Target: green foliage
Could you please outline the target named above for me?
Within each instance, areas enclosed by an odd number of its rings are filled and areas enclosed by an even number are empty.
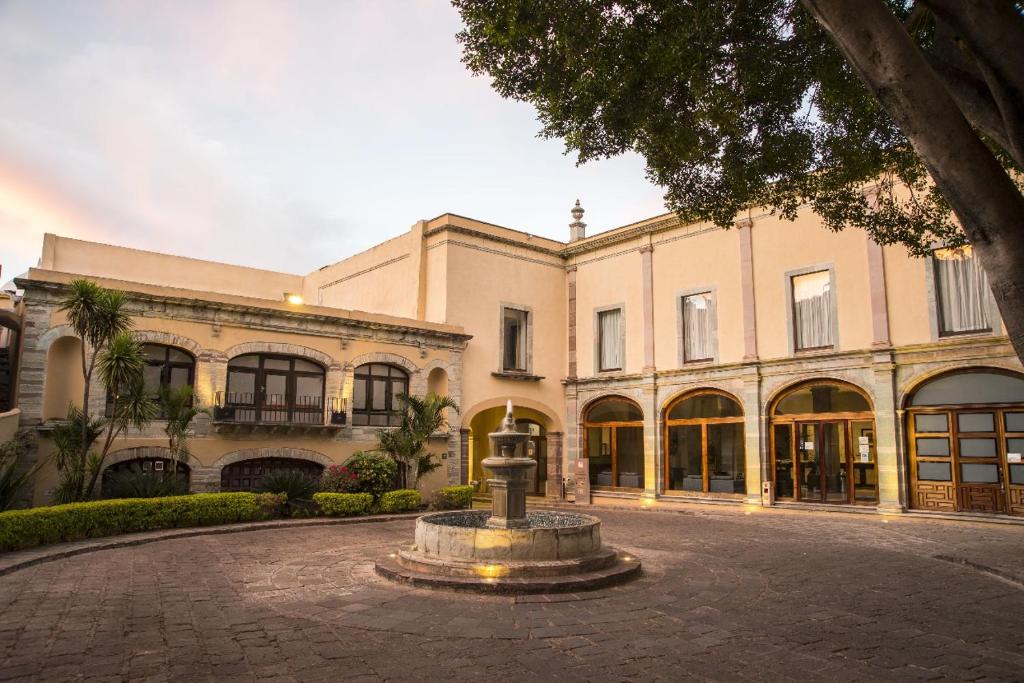
[[[419,509],[422,503],[421,495],[418,490],[404,489],[397,489],[399,490],[388,491],[381,496],[378,507],[380,512],[385,513],[395,513],[406,512]]]
[[[475,492],[475,487],[470,485],[458,485],[440,488],[435,494],[433,504],[436,509],[444,510],[457,509],[463,509],[471,507],[473,496]]]
[[[59,503],[68,503],[80,500],[88,471],[91,475],[90,463],[88,457],[91,448],[106,429],[107,423],[104,419],[88,417],[83,411],[71,404],[66,421],[57,424],[53,431],[53,439],[56,447],[57,463],[60,479],[58,486],[53,490],[53,497]],[[82,456],[84,442],[86,456]],[[83,443],[83,431],[85,436]]]
[[[373,503],[373,496],[368,493],[344,493],[320,492],[313,495],[313,500],[324,514],[330,516],[349,516],[366,514]]]
[[[16,433],[12,439],[0,445],[0,511],[9,509],[18,502],[20,496],[26,486],[42,467],[45,461],[40,460],[30,467],[20,471],[20,459],[29,449],[29,435],[27,431],[23,430]]]
[[[300,472],[283,470],[281,471],[271,472],[262,476],[259,489],[262,492],[286,494],[289,501],[309,500],[318,491],[318,481]]]
[[[392,458],[380,452],[366,451],[354,454],[350,460],[345,463],[348,468],[355,472],[358,479],[358,491],[371,494],[374,500],[378,500],[387,491],[392,489],[397,473],[397,464]]]
[[[321,491],[340,493],[349,493],[356,492],[359,487],[359,478],[355,471],[344,465],[331,465],[324,470],[321,477],[319,486]]]
[[[454,0],[466,27],[460,34],[465,62],[474,73],[488,75],[500,96],[531,103],[538,111],[543,137],[562,138],[581,163],[634,150],[645,157],[649,179],[666,188],[667,207],[689,220],[709,220],[727,228],[750,207],[766,207],[790,220],[807,203],[831,230],[862,226],[881,244],[901,243],[917,254],[926,253],[936,241],[962,245],[965,236],[951,218],[949,205],[930,183],[924,165],[908,141],[824,31],[799,1],[771,0],[756,2],[651,2],[644,0],[573,2],[542,0]],[[910,34],[929,60],[936,55],[935,20]],[[898,19],[906,20],[914,4],[911,0],[888,0]],[[878,206],[872,209],[860,190],[875,182],[879,185]],[[1021,170],[1006,153],[996,153],[1005,168]],[[901,183],[913,190],[908,194],[899,193]],[[972,46],[961,47],[956,53],[969,54]]]
[[[197,407],[194,403],[194,391],[192,385],[184,385],[177,388],[160,387],[159,399],[162,417],[166,418],[165,433],[168,438],[168,447],[171,453],[172,459],[179,463],[187,464],[191,453],[188,443],[188,438],[191,432],[193,420],[200,414],[208,414],[207,410]]]
[[[446,410],[451,410],[458,414],[458,406],[451,397],[429,393],[422,399],[402,394],[397,396],[400,406],[402,420],[397,428],[380,430],[378,434],[379,450],[387,453],[411,472],[414,480],[441,466],[435,455],[425,449],[426,440],[433,434],[447,428]]]
[[[128,470],[113,473],[106,477],[103,483],[103,497],[108,498],[152,498],[184,495],[188,493],[188,484],[173,473],[173,469],[167,472],[157,472],[141,471],[133,468]]]
[[[0,551],[11,551],[65,541],[71,541],[134,532],[172,528],[221,524],[269,519],[279,515],[283,497],[271,494],[237,493],[200,494],[162,498],[105,500],[0,512]]]

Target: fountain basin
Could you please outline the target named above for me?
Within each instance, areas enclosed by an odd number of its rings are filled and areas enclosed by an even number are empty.
[[[493,528],[486,525],[490,513],[482,510],[461,511],[427,514],[417,520],[415,535],[416,550],[428,557],[471,561],[548,561],[577,559],[594,553],[601,549],[600,520],[588,515],[561,512],[533,511],[526,513],[527,526],[516,528]]]

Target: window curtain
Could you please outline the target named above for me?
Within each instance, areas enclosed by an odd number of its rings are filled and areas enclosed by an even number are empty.
[[[527,312],[515,309],[504,309],[504,349],[503,370],[527,371],[526,359],[527,337]]]
[[[684,345],[684,360],[688,361],[709,359],[713,357],[711,338],[711,293],[703,293],[684,297],[683,301]]]
[[[986,274],[977,262],[970,247],[966,247],[959,249],[943,249],[935,251],[933,260],[938,286],[938,304],[940,315],[941,332],[952,333],[984,330],[990,327],[985,308],[985,294],[989,289]]]
[[[599,313],[600,354],[600,369],[623,369],[622,347],[622,312],[620,308],[615,310]]]
[[[834,346],[832,331],[833,327],[830,276],[829,270],[793,277],[795,344],[797,349],[810,349]]]

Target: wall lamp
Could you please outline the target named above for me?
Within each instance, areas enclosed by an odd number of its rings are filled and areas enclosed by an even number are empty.
[[[290,304],[297,305],[303,304],[304,300],[303,296],[297,293],[285,292],[283,296],[285,301]]]

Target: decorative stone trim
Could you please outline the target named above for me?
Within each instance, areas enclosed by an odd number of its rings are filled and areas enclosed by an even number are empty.
[[[419,372],[420,368],[412,361],[404,357],[397,354],[385,352],[374,352],[361,355],[351,359],[346,362],[354,368],[370,363],[380,363],[394,365],[402,368],[411,374]]]
[[[286,458],[302,460],[316,463],[326,467],[337,464],[334,460],[318,452],[307,449],[286,447],[262,447],[242,449],[225,454],[215,461],[211,467],[219,473],[226,466],[246,460],[265,458]]]
[[[50,346],[59,339],[65,337],[71,337],[78,338],[77,334],[69,325],[60,325],[51,328],[38,337],[34,345],[35,350],[48,351]]]
[[[140,446],[127,448],[109,453],[103,464],[103,470],[120,463],[143,458],[154,458],[173,459],[171,452],[167,447],[159,446]],[[185,464],[193,471],[203,467],[202,463],[190,453]]]
[[[912,394],[925,383],[940,376],[956,371],[974,371],[999,370],[1008,371],[1018,375],[1024,374],[1020,362],[1013,359],[988,358],[976,360],[960,360],[953,362],[943,362],[936,364],[930,364],[927,370],[915,374],[901,382],[897,392],[896,403],[897,409],[903,409]],[[920,366],[911,366],[915,369]]]
[[[255,353],[264,353],[297,356],[316,361],[327,370],[341,368],[341,363],[325,353],[304,346],[288,343],[254,341],[241,343],[227,349],[224,354],[230,359],[241,355]]]
[[[766,415],[770,415],[770,410],[775,402],[793,388],[810,381],[836,382],[848,384],[854,386],[864,394],[872,405],[872,412],[874,412],[875,397],[873,387],[856,378],[852,378],[839,373],[814,372],[803,374],[799,376],[788,375],[783,382],[769,391],[762,402],[762,412]]]
[[[133,335],[139,342],[146,343],[153,343],[176,347],[187,351],[198,360],[199,356],[203,351],[201,345],[192,339],[168,332],[151,330],[133,330]]]

